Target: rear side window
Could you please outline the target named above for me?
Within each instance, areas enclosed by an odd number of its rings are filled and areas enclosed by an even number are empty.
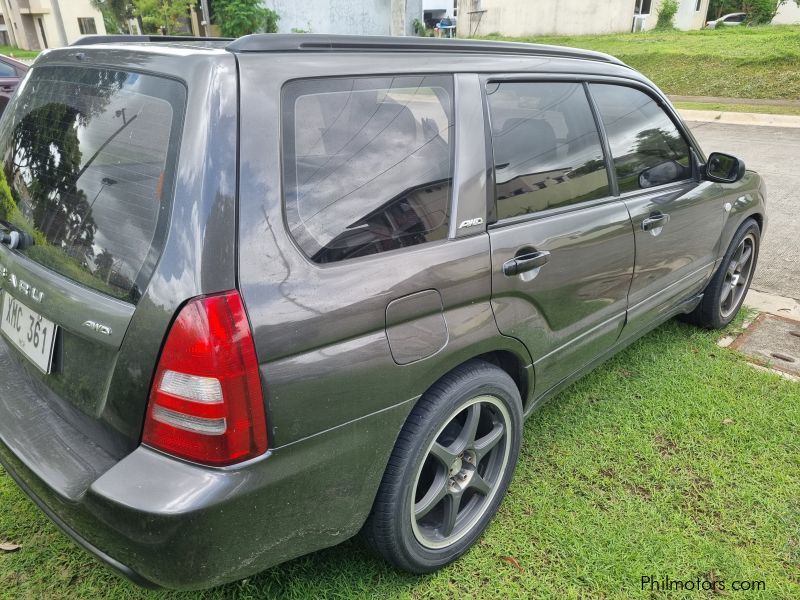
[[[589,102],[582,84],[564,83],[494,82],[487,85],[487,96],[491,122],[495,177],[495,188],[498,220],[604,197],[610,194],[607,174],[601,143]]]
[[[606,131],[617,177],[620,192],[623,193],[684,180],[691,176],[689,145],[671,119],[651,97],[643,92],[626,86],[605,84],[591,84],[590,87]]]
[[[152,274],[171,201],[174,170],[185,98],[185,87],[172,80],[120,70],[68,67],[36,67],[0,123],[0,218],[32,234],[36,244],[24,251],[29,258],[79,283],[121,299],[136,302]]]
[[[285,213],[290,232],[304,253],[315,262],[326,263],[407,247],[447,237],[452,175],[453,112],[452,105],[452,78],[448,76],[389,76],[384,77],[322,79],[290,82],[284,89],[282,121],[284,145],[283,156]]]

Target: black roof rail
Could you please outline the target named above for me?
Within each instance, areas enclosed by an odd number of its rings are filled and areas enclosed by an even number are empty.
[[[129,35],[125,34],[111,35],[93,35],[85,35],[72,42],[69,46],[81,46],[101,44],[156,42],[174,43],[177,42],[203,42],[216,41],[221,42],[234,40],[234,38],[227,38],[180,36],[138,35]]]
[[[552,56],[593,60],[623,65],[622,61],[603,53],[566,47],[523,43],[437,38],[373,36],[308,34],[251,34],[239,38],[227,45],[225,49],[234,52],[363,51],[387,51],[481,53],[513,54],[535,56]]]

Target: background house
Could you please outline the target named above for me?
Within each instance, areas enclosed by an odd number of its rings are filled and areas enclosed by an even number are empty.
[[[459,0],[458,21],[458,36],[465,37],[495,33],[512,36],[531,35],[575,35],[612,33],[651,29],[655,26],[661,0]],[[679,9],[673,21],[678,29],[698,29],[704,26],[709,0],[679,0]]]
[[[3,22],[0,26],[0,41],[5,44],[33,50],[64,46],[69,44],[84,34],[106,34],[102,14],[92,6],[90,0],[0,0],[0,18]]]
[[[319,33],[373,35],[410,35],[414,33],[413,24],[415,19],[423,20],[422,0],[264,0],[264,5],[278,12],[280,19],[278,23],[280,33],[289,33],[296,31]]]
[[[772,21],[772,24],[777,25],[781,25],[796,24],[800,23],[800,6],[791,0],[783,3],[779,6],[776,15]]]
[[[446,17],[453,19],[457,16],[457,12],[458,0],[423,0],[423,10],[424,22],[429,28],[433,28],[440,20]]]

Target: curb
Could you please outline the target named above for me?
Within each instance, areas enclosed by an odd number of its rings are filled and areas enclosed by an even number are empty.
[[[800,128],[800,116],[792,115],[750,113],[726,112],[707,110],[698,110],[678,109],[678,112],[684,120],[694,122],[706,122],[741,125],[793,128]]]
[[[763,313],[767,313],[796,321],[800,321],[800,301],[790,298],[784,297],[774,294],[759,291],[751,288],[748,293],[743,303],[751,308]]]

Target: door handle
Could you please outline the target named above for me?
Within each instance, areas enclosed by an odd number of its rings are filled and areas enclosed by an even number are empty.
[[[539,251],[520,255],[503,263],[503,271],[504,275],[511,277],[542,267],[549,261],[550,251]]]
[[[644,219],[641,223],[641,227],[643,231],[651,231],[655,229],[660,228],[667,224],[669,221],[669,214],[664,214],[658,213]]]
[[[15,89],[14,86],[10,85],[0,85],[0,90],[3,91],[10,92],[14,90]]]

